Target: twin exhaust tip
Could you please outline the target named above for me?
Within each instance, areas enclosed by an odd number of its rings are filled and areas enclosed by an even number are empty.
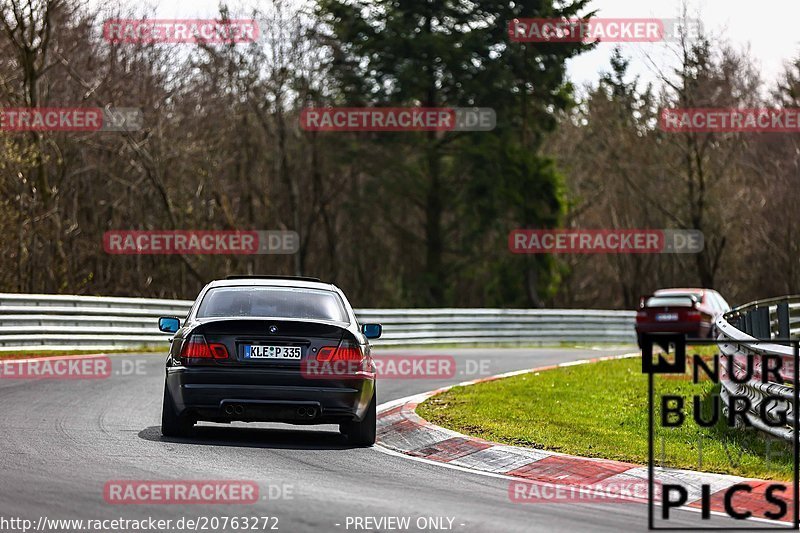
[[[244,407],[241,405],[226,405],[224,410],[227,415],[231,415],[235,414],[238,415],[242,415],[244,412]]]
[[[317,412],[316,408],[314,407],[304,408],[306,407],[301,407],[297,409],[297,414],[302,417],[307,417],[312,418],[316,416]]]

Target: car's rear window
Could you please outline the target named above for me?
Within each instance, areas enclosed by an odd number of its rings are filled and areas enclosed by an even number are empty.
[[[257,317],[309,319],[326,320],[350,323],[341,298],[335,292],[326,290],[290,287],[220,287],[211,289],[207,292],[200,305],[197,314],[197,318],[222,317]]]
[[[650,297],[646,302],[645,307],[690,307],[694,304],[690,295],[671,295],[669,296],[658,296]]]

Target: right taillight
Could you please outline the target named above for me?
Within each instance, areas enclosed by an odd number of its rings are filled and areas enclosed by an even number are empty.
[[[361,361],[362,357],[360,349],[354,344],[348,341],[343,341],[336,347],[328,346],[320,348],[316,358],[319,361],[325,362],[342,361]]]
[[[229,357],[227,349],[224,344],[218,343],[208,343],[203,335],[195,334],[189,337],[182,347],[180,357],[184,359],[226,359]]]
[[[327,346],[319,349],[316,359],[320,361],[326,362],[331,361],[336,351],[337,347]]]
[[[356,342],[348,340],[342,340],[338,346],[324,346],[319,349],[314,360],[301,362],[301,371],[306,378],[313,379],[374,379],[375,375],[374,364],[369,356],[364,355]]]

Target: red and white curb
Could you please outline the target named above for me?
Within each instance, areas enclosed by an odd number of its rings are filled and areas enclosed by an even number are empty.
[[[554,487],[565,487],[585,491],[587,486],[615,486],[648,483],[648,467],[618,461],[574,456],[546,450],[504,445],[465,435],[433,424],[417,415],[414,409],[427,399],[457,386],[466,386],[527,373],[533,373],[563,367],[621,358],[638,357],[639,353],[596,358],[512,372],[469,381],[385,403],[377,407],[378,450],[428,463],[514,481],[523,481]],[[774,506],[764,502],[762,487],[771,482],[736,476],[656,467],[655,476],[659,484],[677,484],[686,488],[689,495],[685,509],[700,511],[701,484],[711,485],[711,514],[726,516],[722,491],[735,484],[745,483],[754,488],[751,493],[737,493],[732,503],[753,512],[753,521],[779,523],[762,517],[764,511],[775,510]],[[783,496],[790,510],[785,521],[791,521],[792,484]],[[635,501],[647,501],[635,498],[626,498]]]

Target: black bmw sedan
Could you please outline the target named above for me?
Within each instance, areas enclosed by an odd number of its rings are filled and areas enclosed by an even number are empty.
[[[177,437],[189,435],[197,421],[229,423],[233,421],[254,422],[282,422],[294,424],[336,424],[352,444],[367,446],[374,444],[376,436],[376,398],[375,369],[368,339],[380,337],[382,327],[377,324],[359,324],[347,299],[338,287],[313,278],[235,276],[209,283],[202,289],[183,324],[175,317],[159,318],[159,330],[174,333],[167,361],[161,426],[163,435]]]

